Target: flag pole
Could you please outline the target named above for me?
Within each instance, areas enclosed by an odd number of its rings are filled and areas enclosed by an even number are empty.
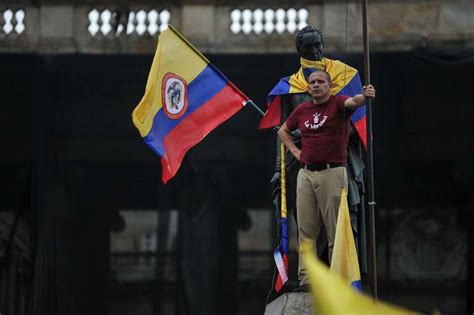
[[[264,116],[264,112],[251,100],[247,100],[247,102],[245,102],[244,106],[249,105],[253,106],[251,107],[254,108],[262,117]]]
[[[369,217],[369,264],[369,277],[370,285],[373,296],[376,300],[378,296],[377,287],[377,276],[376,253],[375,224],[375,212],[374,189],[373,145],[372,128],[372,114],[371,99],[367,98],[366,103],[367,125],[367,153],[368,175],[368,195]],[[368,0],[362,0],[363,32],[364,54],[364,69],[365,85],[370,85],[370,71],[369,48],[368,21]]]

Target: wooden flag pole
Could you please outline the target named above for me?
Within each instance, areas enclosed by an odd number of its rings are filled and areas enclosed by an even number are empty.
[[[368,195],[369,217],[369,242],[368,246],[369,252],[369,277],[370,285],[373,297],[376,299],[378,298],[377,283],[376,245],[375,230],[375,210],[374,191],[373,148],[372,125],[372,116],[371,99],[367,98],[366,106],[367,124],[367,152],[368,174]],[[367,0],[362,0],[363,30],[364,54],[364,69],[365,85],[370,85],[370,70],[369,47],[368,22],[368,5]]]

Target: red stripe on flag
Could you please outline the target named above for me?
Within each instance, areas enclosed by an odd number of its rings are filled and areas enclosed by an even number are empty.
[[[280,291],[285,283],[284,284],[281,276],[279,272],[275,285],[275,290],[277,293],[280,292]],[[287,255],[283,255],[283,260],[285,267],[285,269],[288,275],[288,257]]]
[[[268,106],[268,108],[259,124],[258,129],[266,129],[274,127],[280,124],[281,122],[281,97],[279,96],[275,96],[274,98]]]
[[[366,121],[366,115],[363,116],[363,117],[359,119],[355,124],[354,122],[354,126],[358,133],[359,137],[362,141],[365,148],[366,150],[367,148],[367,140]]]
[[[193,146],[199,142],[210,132],[241,109],[243,108],[243,97],[230,86],[226,85],[220,92],[215,95],[208,101],[202,105],[179,124],[171,130],[163,140],[164,154],[161,159],[162,169],[162,179],[165,184],[175,175],[180,166],[186,152]]]

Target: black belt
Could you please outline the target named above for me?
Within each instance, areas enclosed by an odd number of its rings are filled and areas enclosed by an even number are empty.
[[[344,163],[310,163],[312,164],[303,165],[302,168],[312,171],[321,171],[327,169],[346,166],[346,164]]]

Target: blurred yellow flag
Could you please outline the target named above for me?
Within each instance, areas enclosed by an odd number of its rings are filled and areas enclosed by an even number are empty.
[[[330,272],[327,266],[316,258],[314,254],[314,244],[310,243],[304,243],[301,247],[301,254],[303,262],[306,266],[310,282],[314,306],[315,314],[320,315],[386,315],[419,314],[419,313],[396,306],[376,301],[356,291],[348,285],[347,281],[336,274]]]

